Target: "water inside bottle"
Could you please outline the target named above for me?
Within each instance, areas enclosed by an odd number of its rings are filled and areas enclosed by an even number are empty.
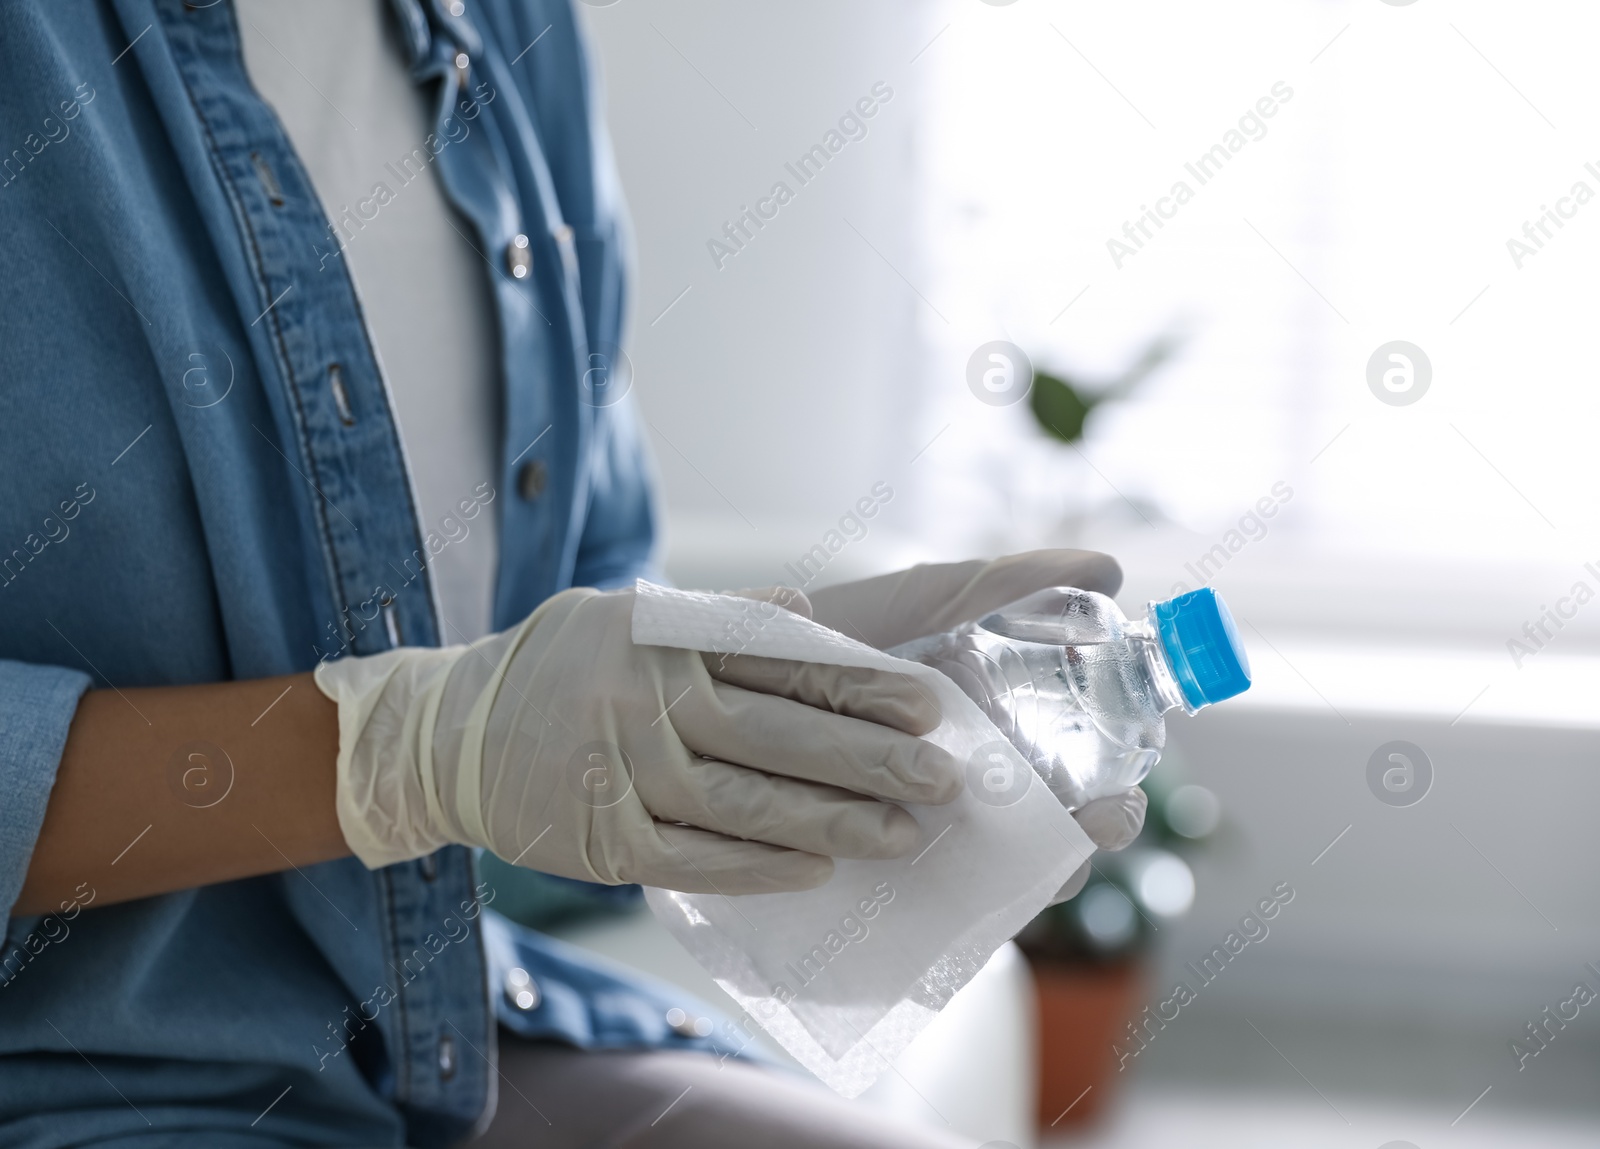
[[[1069,809],[1138,784],[1158,760],[1165,740],[1163,712],[1174,703],[1162,696],[1153,635],[1144,623],[1129,623],[1106,596],[1058,587],[1047,602],[1036,596],[949,632],[908,643],[891,653],[937,668],[957,683],[1029,762],[1048,787]]]

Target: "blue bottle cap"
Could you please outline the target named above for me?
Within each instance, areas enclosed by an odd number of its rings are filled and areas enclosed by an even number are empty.
[[[1177,680],[1188,705],[1195,710],[1245,692],[1251,683],[1248,657],[1229,609],[1213,589],[1206,587],[1154,605],[1151,614]]]

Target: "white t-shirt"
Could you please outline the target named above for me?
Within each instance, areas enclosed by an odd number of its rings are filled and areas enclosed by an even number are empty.
[[[499,499],[500,405],[496,334],[487,270],[470,242],[471,226],[448,204],[433,167],[398,189],[384,165],[410,153],[432,132],[434,89],[413,84],[388,4],[381,0],[235,0],[246,67],[256,89],[277,113],[331,220],[372,194],[375,183],[385,182],[396,195],[360,230],[346,236],[344,258],[356,285],[408,459],[424,531],[449,542],[430,562],[444,620],[441,639],[446,644],[473,640],[489,631],[498,551],[496,506],[463,520],[457,508],[486,482]]]

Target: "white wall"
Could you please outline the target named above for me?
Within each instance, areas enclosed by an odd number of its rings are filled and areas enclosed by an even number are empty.
[[[917,388],[916,298],[894,269],[916,279],[911,216],[918,74],[910,59],[924,43],[924,5],[868,6],[839,2],[781,6],[723,2],[652,6],[629,2],[586,10],[607,81],[611,129],[637,232],[638,263],[630,331],[638,398],[650,423],[669,511],[669,569],[680,582],[722,585],[782,581],[782,564],[808,548],[880,480],[898,492],[866,540],[840,553],[838,572],[889,564],[907,500],[898,496],[900,475],[914,451],[908,419]],[[881,80],[894,94],[868,122],[866,138],[849,143],[804,187],[785,170]],[[796,193],[745,249],[718,268],[706,245],[745,204],[754,205],[780,179]]]

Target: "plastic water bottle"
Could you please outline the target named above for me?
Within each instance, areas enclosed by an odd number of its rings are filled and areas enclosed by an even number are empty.
[[[904,644],[889,653],[936,668],[956,682],[996,725],[1068,810],[1139,783],[1158,760],[1165,743],[1165,712],[1180,707],[1189,714],[1247,690],[1251,680],[1247,656],[1228,607],[1212,589],[1205,588],[1149,605],[1147,618],[1130,622],[1109,596],[1060,586],[1040,591],[957,629]]]

